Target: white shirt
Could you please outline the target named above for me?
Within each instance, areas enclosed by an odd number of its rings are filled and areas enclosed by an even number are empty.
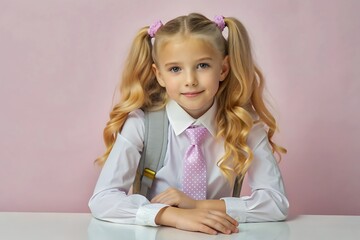
[[[286,218],[289,205],[285,193],[281,175],[268,141],[267,135],[262,124],[256,124],[248,135],[248,144],[254,153],[254,159],[247,173],[248,182],[252,191],[251,196],[237,197],[232,197],[233,183],[230,184],[217,165],[218,160],[224,155],[224,141],[216,138],[215,121],[216,103],[203,115],[199,119],[194,119],[189,115],[174,101],[169,101],[165,108],[169,119],[168,145],[163,167],[158,171],[150,192],[150,199],[170,187],[181,189],[181,184],[183,164],[183,158],[190,143],[184,132],[190,125],[202,125],[207,128],[210,133],[202,146],[204,157],[207,162],[207,199],[221,199],[225,201],[226,212],[239,222],[253,222],[282,220]],[[118,135],[114,145],[102,170],[95,188],[94,193],[89,202],[89,206],[94,217],[111,222],[155,226],[155,218],[160,209],[168,205],[150,203],[148,199],[141,195],[128,193],[133,183],[143,147],[144,137],[144,112],[139,109],[130,113],[121,131]]]

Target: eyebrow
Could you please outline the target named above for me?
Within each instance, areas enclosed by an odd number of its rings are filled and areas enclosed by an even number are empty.
[[[209,57],[202,57],[204,58],[200,58],[196,60],[196,62],[207,61],[205,60],[210,61],[214,59],[210,57]],[[179,65],[179,62],[169,62],[164,65],[166,67],[168,66]]]

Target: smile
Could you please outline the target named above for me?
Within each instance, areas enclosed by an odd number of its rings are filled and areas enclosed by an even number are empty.
[[[204,92],[205,91],[199,91],[197,92],[189,92],[183,93],[181,94],[187,97],[195,97]]]

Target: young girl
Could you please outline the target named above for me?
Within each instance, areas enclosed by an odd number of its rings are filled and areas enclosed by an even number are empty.
[[[93,195],[88,203],[94,217],[111,222],[154,226],[163,225],[191,231],[198,231],[211,234],[222,233],[229,234],[238,232],[238,222],[278,221],[286,218],[289,204],[285,194],[281,175],[273,152],[280,154],[287,151],[271,141],[276,128],[276,121],[265,106],[262,95],[263,87],[263,76],[254,63],[248,35],[244,27],[237,19],[218,16],[212,21],[199,14],[178,17],[163,25],[160,21],[149,27],[142,28],[135,38],[124,69],[120,90],[121,100],[113,109],[104,132],[104,139],[107,149],[104,155],[96,160],[103,167]],[[168,134],[168,145],[163,167],[158,172],[149,193],[149,199],[141,195],[129,192],[133,184],[144,144],[144,111],[153,111],[164,108],[169,119]],[[251,196],[232,197],[234,183],[237,176],[244,176],[246,172],[252,192]],[[200,128],[205,138],[200,145],[190,142],[188,131]],[[191,168],[187,161],[196,161],[205,165],[199,167],[197,174],[185,172]],[[228,37],[224,38],[222,30],[228,27]],[[194,156],[192,160],[187,160],[186,154]],[[191,188],[195,188],[195,194],[191,192]]]

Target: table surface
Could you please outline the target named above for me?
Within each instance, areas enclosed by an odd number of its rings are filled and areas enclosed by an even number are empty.
[[[117,224],[100,221],[92,218],[90,214],[84,213],[30,213],[0,212],[0,239],[13,240],[23,239],[50,240],[63,239],[70,240],[80,240],[84,239],[93,240],[164,240],[184,240],[233,239],[295,239],[318,240],[323,239],[330,240],[334,239],[339,240],[360,240],[360,216],[347,216],[303,215],[295,217],[284,222],[250,223],[239,224],[240,233],[229,235],[220,234],[216,235],[210,235],[194,232],[189,232],[167,227],[148,227]]]

